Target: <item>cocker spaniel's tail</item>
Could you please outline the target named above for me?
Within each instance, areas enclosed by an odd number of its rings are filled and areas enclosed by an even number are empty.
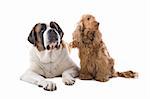
[[[119,72],[118,71],[113,74],[113,77],[118,77],[131,78],[137,78],[138,77],[138,73],[136,72],[134,72],[130,70],[129,71]]]

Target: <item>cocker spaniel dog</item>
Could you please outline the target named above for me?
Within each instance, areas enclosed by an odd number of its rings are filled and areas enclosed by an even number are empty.
[[[99,30],[99,22],[97,22],[94,16],[89,14],[85,15],[83,15],[75,30],[73,34],[73,40],[70,44],[71,47],[74,48],[76,48],[75,47],[79,49],[79,55],[81,68],[79,76],[79,78],[83,80],[87,80],[94,79],[101,82],[105,82],[109,80],[110,78],[114,77],[118,77],[133,78],[137,76],[137,73],[129,70],[130,71],[122,72],[116,72],[114,69],[114,59],[110,56],[108,51],[103,40],[102,39],[102,34]]]

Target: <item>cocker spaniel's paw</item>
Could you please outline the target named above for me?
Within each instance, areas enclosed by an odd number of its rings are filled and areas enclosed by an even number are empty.
[[[95,80],[102,82],[107,82],[109,79],[109,77],[96,77]]]
[[[69,44],[70,49],[71,48],[75,48],[79,46],[79,42],[78,42],[75,40],[73,41]]]
[[[80,73],[79,78],[79,79],[84,80],[90,80],[94,78],[89,74],[84,74]]]

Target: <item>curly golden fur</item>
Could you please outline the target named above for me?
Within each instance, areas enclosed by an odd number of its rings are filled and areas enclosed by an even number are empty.
[[[122,72],[115,72],[114,67],[114,59],[110,56],[106,47],[105,44],[102,39],[102,35],[98,28],[99,27],[99,23],[96,21],[95,17],[89,14],[85,15],[83,15],[75,30],[73,34],[73,42],[70,44],[72,48],[73,48],[77,47],[79,50],[79,55],[81,68],[79,78],[85,80],[95,79],[95,80],[99,81],[104,82],[109,80],[109,78],[120,76],[121,77],[129,78],[133,78],[135,77],[137,73],[135,72],[130,71]]]

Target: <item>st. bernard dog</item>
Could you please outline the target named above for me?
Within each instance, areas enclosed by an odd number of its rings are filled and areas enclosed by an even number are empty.
[[[69,56],[67,47],[66,43],[62,40],[64,34],[62,30],[59,25],[55,22],[50,22],[50,24],[48,25],[44,23],[39,23],[34,26],[31,32],[28,37],[28,41],[32,44],[33,44],[33,47],[30,52],[30,62],[31,64],[29,69],[21,76],[21,80],[34,84],[48,91],[53,91],[57,89],[56,86],[56,84],[50,81],[47,81],[46,78],[52,78],[58,76],[62,76],[62,81],[67,85],[73,85],[75,82],[75,76],[76,78],[79,74],[79,69],[78,67],[72,60]]]

